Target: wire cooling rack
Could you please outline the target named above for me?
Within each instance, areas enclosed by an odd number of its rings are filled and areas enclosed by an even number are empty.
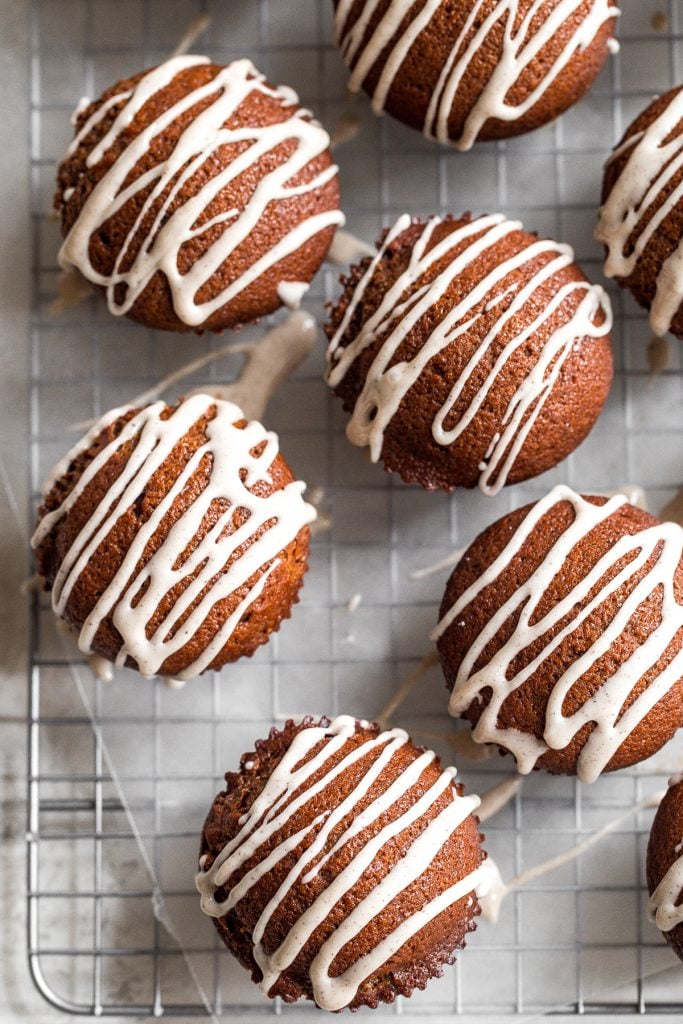
[[[251,660],[173,691],[121,671],[111,683],[98,682],[57,630],[45,596],[32,595],[28,863],[28,953],[34,980],[49,1001],[72,1014],[309,1016],[319,1011],[267,1002],[216,941],[211,924],[200,914],[192,883],[200,824],[225,771],[275,722],[309,712],[375,716],[425,651],[446,573],[413,580],[410,574],[467,543],[484,524],[562,481],[587,492],[640,483],[657,512],[682,483],[683,381],[679,348],[672,346],[667,367],[652,377],[646,319],[630,300],[610,287],[617,315],[615,340],[618,374],[608,407],[587,443],[554,472],[489,500],[477,494],[434,495],[395,483],[345,441],[343,416],[321,383],[323,343],[273,399],[266,418],[298,474],[319,490],[332,527],[316,537],[302,602],[277,636]],[[349,229],[370,240],[398,214],[503,210],[537,231],[571,242],[589,275],[600,278],[600,253],[592,240],[602,160],[629,120],[653,96],[681,79],[683,0],[622,0],[621,54],[609,63],[590,97],[554,125],[530,137],[461,154],[437,148],[391,120],[374,118],[365,99],[345,96],[346,73],[331,40],[331,0],[206,0],[34,0],[32,40],[32,180],[34,276],[31,367],[31,516],[43,476],[74,438],[67,427],[125,401],[192,357],[225,343],[225,339],[166,336],[111,317],[95,298],[56,317],[49,310],[57,289],[58,226],[49,214],[55,165],[69,138],[69,114],[78,99],[167,56],[195,14],[209,13],[212,24],[195,48],[222,62],[248,54],[272,80],[291,83],[328,126],[355,125],[357,134],[337,150]],[[412,999],[375,1011],[380,1016],[522,1016],[549,1013],[683,1013],[683,986],[673,956],[644,916],[643,865],[651,812],[628,816],[601,846],[509,897],[497,925],[482,923],[455,967]],[[486,827],[488,847],[506,878],[566,849],[661,786],[666,772],[680,765],[680,746],[635,770],[600,779],[592,788],[541,775],[527,778],[518,797]],[[444,685],[433,669],[400,708],[396,719],[450,759]],[[485,791],[513,770],[499,757],[478,765],[459,759],[461,775],[470,789]],[[306,303],[318,315],[336,291],[337,270],[326,268],[313,286]],[[237,366],[223,359],[182,387],[230,379]]]

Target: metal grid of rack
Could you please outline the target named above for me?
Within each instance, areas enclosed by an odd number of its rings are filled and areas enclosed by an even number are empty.
[[[552,474],[498,496],[425,494],[389,479],[344,440],[344,419],[321,383],[322,342],[273,400],[266,418],[299,476],[322,490],[332,528],[316,537],[302,602],[277,636],[251,660],[175,692],[119,672],[112,683],[97,682],[57,630],[45,597],[32,594],[29,728],[28,953],[34,978],[48,1000],[71,1013],[168,1016],[315,1014],[315,1009],[268,1004],[220,946],[199,911],[191,884],[201,819],[225,772],[274,722],[311,712],[375,716],[424,652],[446,574],[414,580],[411,574],[466,543],[487,522],[563,480],[586,491],[642,483],[656,512],[681,482],[683,372],[678,350],[654,380],[647,362],[648,324],[630,300],[610,288],[617,316],[615,336],[618,374],[608,408],[588,442]],[[32,65],[32,164],[34,287],[31,367],[31,509],[46,471],[73,440],[68,425],[120,404],[194,356],[224,343],[226,339],[169,337],[111,317],[95,298],[56,317],[48,309],[56,293],[58,228],[49,215],[54,168],[70,134],[68,117],[77,99],[162,58],[173,49],[193,14],[207,12],[212,24],[197,46],[220,63],[246,53],[274,80],[291,83],[327,126],[352,118],[359,131],[337,151],[349,229],[370,240],[398,214],[501,209],[533,229],[571,242],[589,275],[599,278],[600,254],[592,238],[602,160],[628,120],[651,96],[681,79],[683,0],[622,0],[621,54],[610,62],[589,98],[554,125],[534,136],[461,154],[437,148],[389,119],[374,119],[364,98],[347,98],[343,62],[332,45],[330,0],[204,0],[33,0]],[[644,917],[642,866],[650,814],[635,814],[588,855],[510,896],[497,926],[482,924],[454,968],[411,999],[376,1012],[402,1016],[618,1012],[682,1014],[683,999],[670,952]],[[584,789],[571,779],[526,778],[520,795],[486,827],[489,848],[506,878],[572,845],[661,786],[676,754],[670,750],[647,764]],[[434,669],[400,708],[396,720],[449,756],[444,690]],[[513,769],[498,757],[483,764],[461,763],[461,774],[470,789],[487,790]],[[326,267],[310,291],[306,305],[320,317],[323,303],[335,294],[337,271]],[[237,364],[222,359],[182,387],[231,379]]]

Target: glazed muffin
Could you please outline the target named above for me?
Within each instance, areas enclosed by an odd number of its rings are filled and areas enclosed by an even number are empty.
[[[683,724],[683,529],[674,523],[663,523],[627,502],[626,497],[582,497],[562,485],[537,502],[504,516],[476,538],[454,570],[447,585],[434,638],[451,696],[449,712],[472,723],[475,741],[494,744],[516,756],[518,770],[524,774],[537,767],[556,774],[577,775],[584,782],[593,782],[600,774],[636,764],[657,752]]]
[[[352,71],[349,87],[354,93],[364,88],[376,113],[385,111],[428,137],[468,151],[477,140],[494,140],[515,136],[541,127],[562,114],[585,94],[599,73],[610,48],[615,48],[613,34],[619,10],[614,0],[462,0],[455,4],[448,0],[411,5],[395,0],[335,0],[335,34],[345,62]]]
[[[382,239],[377,254],[352,268],[326,326],[329,339],[327,381],[352,416],[346,432],[351,443],[368,447],[372,461],[382,460],[386,469],[427,489],[477,486],[489,494],[553,468],[583,441],[600,414],[612,381],[611,310],[603,288],[590,284],[574,261],[572,247],[536,237],[502,215],[431,218],[424,223],[403,215]]]
[[[647,880],[650,896],[648,912],[678,957],[683,961],[683,774],[670,779],[668,790],[657,811],[650,834],[647,853]]]
[[[146,677],[160,675],[184,680],[253,653],[290,613],[306,572],[310,524],[316,511],[302,499],[304,485],[296,480],[279,452],[277,437],[255,421],[247,423],[237,405],[198,394],[170,408],[162,400],[141,409],[117,409],[102,418],[54,470],[47,484],[33,541],[39,574],[52,599],[53,610],[78,636],[79,650],[137,670]]]
[[[654,333],[660,337],[669,331],[683,339],[683,87],[679,87],[654,100],[633,122],[606,164],[603,183],[602,204],[596,236],[606,246],[605,274],[629,290],[637,302],[650,312],[650,324]]]
[[[239,772],[226,774],[226,790],[217,795],[204,825],[197,882],[203,911],[213,918],[221,938],[266,994],[290,1002],[306,997],[327,1011],[376,1005],[425,987],[428,979],[439,976],[473,929],[489,876],[475,814],[480,798],[463,795],[452,768],[443,769],[436,754],[415,746],[401,728],[381,733],[377,726],[342,715],[334,720],[306,718],[300,725],[290,721],[242,757]]]
[[[74,269],[104,292],[112,314],[125,314],[149,326],[174,331],[217,331],[260,318],[284,304],[296,305],[324,258],[337,225],[344,220],[339,208],[337,169],[330,158],[328,133],[299,104],[293,89],[271,86],[248,60],[238,60],[225,67],[211,64],[207,57],[181,56],[111,87],[97,101],[79,107],[75,116],[76,134],[59,169],[55,206],[60,215],[64,240],[58,259],[63,270]]]

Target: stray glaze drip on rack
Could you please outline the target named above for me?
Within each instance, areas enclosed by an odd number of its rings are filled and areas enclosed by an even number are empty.
[[[418,581],[451,568],[460,561],[466,549],[460,548],[452,552],[447,556],[429,565],[422,567],[411,572],[408,577],[412,581]]]
[[[250,61],[242,59],[220,69],[210,81],[184,95],[128,143],[91,192],[61,248],[58,261],[63,269],[77,268],[90,282],[105,288],[110,312],[121,315],[129,311],[156,273],[162,271],[169,283],[174,311],[183,323],[196,328],[277,264],[322,231],[344,221],[338,209],[312,214],[285,232],[273,246],[210,300],[198,301],[200,291],[247,238],[270,204],[319,189],[335,176],[338,168],[332,164],[303,184],[291,185],[292,180],[329,148],[329,137],[322,127],[298,106],[298,97],[290,88],[269,86]],[[105,159],[143,106],[185,69],[211,63],[203,56],[178,56],[147,72],[131,90],[112,96],[95,110],[72,141],[66,155],[71,156],[112,108],[120,107],[111,128],[90,150],[85,164],[92,169]],[[92,235],[126,203],[140,194],[141,209],[120,250],[113,272],[102,274],[93,266],[89,251]],[[261,179],[243,209],[230,209],[207,221],[203,214],[223,189],[283,143],[295,141],[291,155],[278,163]],[[209,103],[183,130],[172,152],[150,171],[128,181],[137,163],[148,150],[151,140],[185,113],[200,103]],[[226,123],[252,93],[259,93],[292,110],[290,116],[278,123],[227,128]],[[208,177],[196,193],[174,208],[174,203],[184,185],[210,163],[221,146],[250,143],[230,164]],[[177,260],[182,246],[220,224],[224,228],[188,272],[181,273]],[[163,200],[131,265],[127,266],[129,250],[142,225],[162,196]]]
[[[88,664],[95,678],[104,683],[108,683],[112,681],[114,676],[112,664],[107,660],[101,656],[93,653],[88,656]],[[68,635],[71,636],[70,630]]]
[[[237,404],[248,418],[261,420],[271,399],[279,387],[312,350],[317,336],[316,320],[308,313],[299,309],[265,334],[256,342],[241,349],[246,357],[245,364],[237,380],[226,385],[213,385],[199,389],[203,393]]]
[[[159,380],[149,388],[137,395],[128,403],[129,407],[138,407],[147,404],[184,379],[197,373],[216,361],[238,355],[244,357],[244,364],[236,380],[227,384],[206,386],[188,391],[186,395],[203,393],[229,401],[240,407],[246,418],[262,420],[273,394],[309,354],[316,340],[317,328],[314,318],[303,310],[296,310],[254,342],[231,342],[190,360]],[[88,430],[99,420],[90,419],[69,425],[68,430],[73,433]]]
[[[375,716],[375,721],[384,728],[388,726],[390,720],[397,710],[432,668],[439,664],[437,651],[431,648],[411,671],[392,695],[377,716]]]
[[[673,93],[664,110],[645,131],[634,134],[615,150],[610,159],[611,163],[628,153],[628,158],[601,211],[595,238],[608,248],[604,271],[607,277],[628,278],[634,271],[646,248],[662,224],[675,208],[683,203],[683,179],[673,188],[672,183],[683,167],[683,134],[670,135],[678,130],[683,120],[683,88]],[[650,309],[650,324],[656,336],[663,336],[668,331],[683,301],[683,239],[664,261],[657,277],[656,294]],[[660,197],[664,197],[659,208],[648,217],[653,205]]]
[[[253,928],[253,956],[262,973],[261,990],[268,994],[281,972],[291,965],[332,907],[349,892],[387,843],[413,823],[428,814],[445,791],[450,790],[452,799],[430,820],[402,857],[357,905],[323,943],[309,969],[316,1005],[332,1012],[350,1004],[360,985],[433,918],[466,895],[486,891],[489,873],[486,861],[415,912],[340,975],[331,976],[330,969],[337,954],[399,893],[422,876],[449,838],[479,805],[478,796],[459,796],[454,787],[455,768],[442,770],[438,780],[422,793],[417,789],[411,806],[372,837],[294,923],[280,947],[268,954],[261,942],[272,916],[295,882],[312,880],[332,855],[366,828],[372,826],[390,806],[418,786],[421,775],[437,756],[429,750],[422,753],[378,796],[359,813],[355,810],[399,750],[410,740],[402,729],[392,729],[353,747],[313,784],[310,780],[344,747],[357,728],[353,717],[339,716],[326,728],[318,726],[300,730],[251,807],[240,819],[241,830],[223,849],[207,871],[202,869],[195,878],[204,912],[215,917],[223,916],[248,894],[275,862],[297,849],[296,862]],[[347,798],[329,812],[318,815],[307,828],[288,836],[286,826],[290,818],[336,778],[374,750],[380,751]],[[255,866],[231,888],[230,878],[259,848],[282,830],[283,838],[266,859]],[[352,814],[351,822],[334,842],[330,838],[335,828]],[[215,897],[219,888],[227,895],[221,901]],[[325,743],[317,753],[311,754],[318,744]]]
[[[336,232],[327,255],[327,260],[333,264],[347,268],[349,264],[356,262],[366,257],[371,257],[375,255],[375,248],[351,233],[339,228]]]
[[[622,714],[623,705],[640,679],[661,660],[683,626],[683,605],[677,603],[673,578],[683,554],[683,528],[673,523],[661,523],[617,541],[563,599],[534,621],[534,616],[542,598],[577,543],[628,502],[620,494],[601,505],[592,504],[565,486],[559,486],[533,506],[496,559],[446,612],[433,635],[434,640],[443,635],[474,600],[495,581],[518,554],[542,518],[557,504],[569,502],[575,516],[535,571],[514,592],[486,624],[459,666],[448,710],[458,717],[489,688],[492,694],[472,734],[477,742],[498,744],[514,753],[520,773],[529,773],[546,750],[563,750],[586,723],[595,723],[578,759],[577,773],[582,782],[594,782],[627,737],[683,675],[683,650],[679,651]],[[523,731],[498,725],[499,711],[509,695],[525,683],[548,657],[612,594],[637,575],[660,548],[656,562],[633,589],[595,643],[566,669],[554,686],[548,700],[543,741]],[[662,595],[661,623],[602,685],[599,698],[586,702],[571,716],[563,715],[564,701],[572,686],[604,655],[623,632],[638,606],[660,587]],[[516,657],[556,626],[582,602],[586,602],[528,664],[513,675],[511,669]],[[520,613],[511,636],[486,664],[475,670],[479,658],[507,620]],[[627,557],[629,562],[588,601],[589,595],[606,573]]]
[[[116,477],[65,554],[52,587],[52,602],[55,613],[62,618],[74,587],[89,560],[192,426],[216,409],[204,428],[206,440],[194,453],[148,519],[141,524],[118,569],[82,627],[78,640],[79,650],[92,654],[92,643],[105,617],[110,616],[123,641],[115,662],[120,667],[131,657],[144,677],[157,675],[166,659],[189,643],[216,603],[231,596],[259,573],[246,595],[193,662],[176,676],[180,679],[193,678],[208,667],[228,641],[243,616],[262,591],[278,562],[278,555],[315,516],[315,510],[302,499],[304,483],[293,482],[263,498],[250,490],[261,481],[270,483],[269,470],[278,452],[278,438],[254,420],[241,430],[234,424],[245,417],[237,406],[202,394],[188,398],[166,419],[161,418],[167,406],[161,401],[139,410],[89,464],[60,506],[42,517],[31,542],[37,548],[68,514],[88,484],[126,442],[135,444],[121,473]],[[205,457],[211,456],[211,472],[206,486],[174,524],[142,569],[136,571],[147,545]],[[112,411],[98,422],[55,468],[46,485],[46,491],[109,424],[126,412],[125,408]],[[151,636],[145,630],[166,593],[191,575],[196,574]],[[188,556],[183,555],[216,500],[229,505]],[[230,533],[225,535],[239,509],[247,511],[249,516]]]
[[[522,781],[521,776],[513,776],[503,780],[482,795],[478,815],[480,822],[485,823],[501,811],[515,798],[521,789]]]
[[[454,144],[459,150],[470,150],[489,119],[512,122],[522,117],[541,101],[549,88],[566,69],[573,58],[588,47],[606,22],[620,15],[619,9],[608,0],[594,0],[578,25],[570,32],[561,52],[552,63],[548,62],[545,74],[525,99],[517,105],[508,101],[508,96],[523,75],[554,37],[584,4],[584,0],[559,0],[552,11],[531,30],[546,0],[531,0],[524,13],[520,8],[520,0],[502,0],[492,5],[486,0],[474,0],[471,9],[442,69],[427,110],[423,131],[425,137]],[[367,29],[382,0],[366,0],[360,15],[354,22],[348,23],[354,0],[338,0],[335,22],[336,39],[346,61],[353,68],[348,88],[356,93],[386,48],[391,46],[372,94],[372,108],[378,113],[383,110],[394,82],[413,45],[442,6],[443,0],[428,0],[422,5],[408,5],[402,0],[391,0],[371,33]],[[482,47],[496,25],[504,18],[502,50],[494,69],[469,111],[460,138],[450,139],[449,121],[454,99],[463,80],[478,59]]]
[[[503,901],[512,892],[547,874],[551,873],[580,858],[590,849],[616,830],[631,818],[641,811],[658,806],[665,794],[659,791],[643,799],[621,815],[606,824],[569,849],[530,868],[505,883],[494,861],[489,858],[491,864],[490,885],[480,902],[484,919],[494,923],[498,921]]]
[[[669,932],[683,923],[683,906],[680,902],[680,898],[683,891],[683,836],[676,849],[678,856],[672,863],[648,901],[648,915],[653,923],[663,932]],[[683,774],[676,774],[669,781],[669,788],[683,784]]]
[[[496,290],[509,277],[543,256],[551,257],[522,284],[512,279],[508,291],[516,294],[500,314],[458,378],[432,424],[432,438],[444,448],[456,442],[486,402],[499,377],[514,354],[566,304],[580,294],[581,299],[562,325],[552,331],[529,374],[519,382],[480,468],[480,490],[493,495],[502,488],[577,340],[607,336],[612,326],[611,306],[603,288],[581,280],[558,286],[551,300],[503,348],[464,414],[449,430],[445,425],[457,401],[506,328],[553,276],[575,262],[571,246],[541,239],[500,262],[435,325],[426,341],[411,361],[394,362],[395,355],[413,327],[440,302],[451,285],[483,255],[495,249],[506,237],[522,229],[521,223],[507,220],[502,214],[482,216],[460,226],[430,248],[434,231],[442,222],[440,217],[430,217],[413,247],[408,264],[350,344],[343,346],[344,336],[384,255],[413,222],[407,213],[397,220],[361,277],[328,349],[327,381],[334,388],[341,383],[355,360],[380,337],[383,343],[369,368],[346,432],[352,444],[369,447],[372,461],[379,461],[386,430],[408,392],[434,357],[468,333],[482,313],[488,314],[501,297]],[[464,244],[464,248],[430,281],[430,269]],[[602,311],[603,324],[594,323]]]

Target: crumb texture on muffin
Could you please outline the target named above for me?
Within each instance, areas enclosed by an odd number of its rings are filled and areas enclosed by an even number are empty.
[[[213,917],[221,937],[267,995],[291,1001],[305,996],[325,1010],[378,1005],[422,987],[454,958],[479,911],[476,895],[485,892],[489,871],[474,814],[480,798],[462,795],[462,788],[454,782],[455,768],[443,769],[435,753],[414,746],[401,728],[380,732],[379,727],[341,715],[333,720],[290,722],[256,745],[256,752],[243,756],[240,773],[228,773],[226,791],[218,795],[204,827],[197,885],[203,911]]]
[[[572,247],[525,232],[520,223],[498,214],[472,218],[432,217],[422,224],[403,214],[385,236],[375,256],[353,269],[328,324],[328,383],[353,413],[346,434],[353,444],[369,447],[372,461],[382,458],[387,469],[429,488],[478,487],[489,494],[555,466],[586,437],[602,409],[612,379],[611,306],[603,289],[589,282],[575,263]]]
[[[408,5],[402,0],[335,0],[335,38],[351,71],[349,89],[369,92],[375,112],[387,110],[433,139],[467,150],[479,139],[503,138],[539,127],[567,109],[588,89],[603,64],[619,7],[610,0],[457,0],[429,0]]]
[[[679,87],[658,98],[635,120],[607,162],[603,190],[603,199],[596,236],[607,248],[604,273],[629,288],[638,302],[650,311],[650,323],[655,335],[662,336],[670,330],[683,338],[683,87]]]
[[[679,957],[683,961],[683,774],[680,773],[669,780],[669,788],[657,811],[650,834],[647,855],[647,876],[649,893],[648,916],[655,923]]]
[[[435,635],[447,681],[452,690],[449,711],[474,723],[474,738],[514,753],[521,774],[538,766],[559,774],[577,774],[582,781],[592,782],[604,771],[626,767],[653,755],[683,723],[683,529],[674,523],[663,523],[629,504],[621,494],[609,499],[583,497],[560,485],[540,501],[498,520],[473,542],[448,582]]]
[[[224,328],[266,315],[283,302],[297,303],[323,259],[336,225],[344,220],[338,205],[337,169],[330,158],[328,133],[300,106],[292,89],[270,85],[248,59],[237,60],[225,67],[212,65],[206,57],[178,56],[107,91],[101,99],[77,113],[77,132],[59,169],[56,202],[65,236],[58,259],[63,269],[75,268],[90,282],[104,289],[112,314],[128,314],[152,326],[175,330]]]
[[[302,499],[304,484],[295,480],[279,454],[277,437],[256,421],[247,423],[237,405],[199,394],[170,409],[162,400],[141,409],[118,409],[104,416],[55,468],[46,486],[46,497],[32,542],[41,574],[51,592],[54,611],[78,632],[80,649],[138,669],[145,677],[160,674],[186,679],[254,650],[289,612],[305,572],[309,524],[316,511]]]

